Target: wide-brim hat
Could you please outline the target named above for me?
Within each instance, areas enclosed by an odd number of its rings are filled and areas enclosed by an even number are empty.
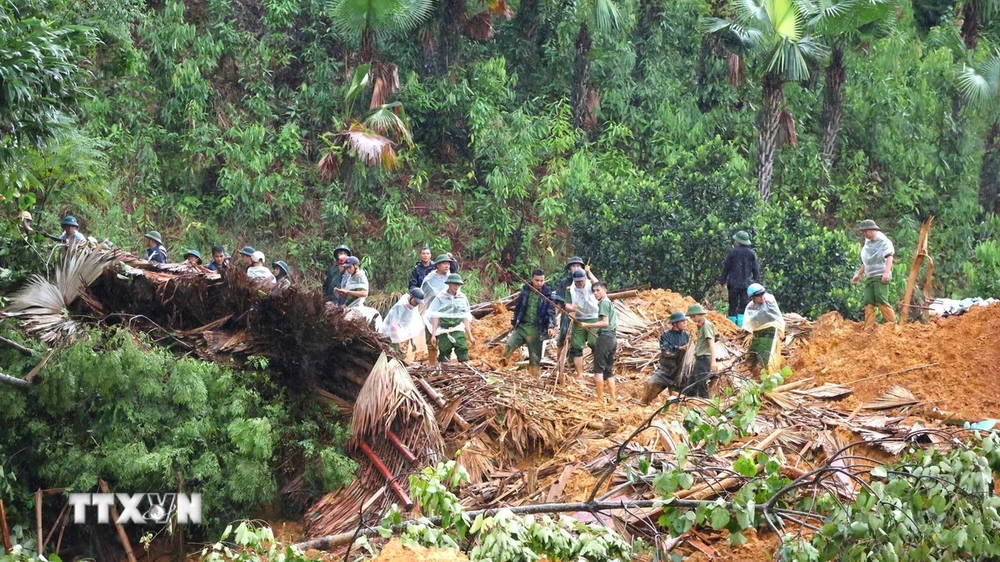
[[[668,321],[671,324],[687,320],[686,316],[682,311],[677,311],[672,313]]]
[[[194,255],[197,259],[199,264],[201,264],[203,260],[201,254],[196,250],[187,250],[183,256],[185,260],[188,256]]]
[[[703,315],[707,314],[706,310],[699,304],[693,304],[688,307],[686,314],[688,317],[696,315]]]
[[[61,226],[68,226],[79,227],[79,224],[77,220],[74,216],[68,216],[64,217],[61,222]]]
[[[153,240],[158,243],[162,245],[162,238],[161,234],[157,231],[148,231],[143,237]]]
[[[745,231],[738,231],[732,236],[733,240],[743,245],[747,246],[751,245],[751,240],[749,234]]]
[[[449,258],[447,254],[441,254],[434,260],[433,265],[437,265],[441,263],[449,263],[451,262],[451,258]]]
[[[460,274],[456,273],[453,273],[448,275],[445,281],[446,284],[454,284],[463,285],[464,282]]]
[[[353,255],[351,251],[346,245],[342,244],[334,248],[334,252],[335,256],[338,251],[342,251],[346,252],[348,256],[349,256]]]
[[[577,264],[581,266],[584,266],[585,264],[581,257],[575,256],[571,257],[569,261],[567,262],[566,267],[567,268],[571,265]]]
[[[876,224],[874,220],[868,219],[861,221],[858,225],[857,229],[860,231],[870,230],[874,230],[881,231],[881,228]]]
[[[289,272],[287,263],[281,260],[277,260],[279,261],[274,262],[274,266],[279,268],[287,275]]]
[[[250,257],[257,251],[251,246],[244,246],[239,252],[239,254]]]

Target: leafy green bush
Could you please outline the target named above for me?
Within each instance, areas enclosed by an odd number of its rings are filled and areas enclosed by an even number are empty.
[[[1000,244],[995,240],[991,239],[982,241],[975,247],[973,260],[967,262],[962,266],[968,283],[963,292],[969,297],[1000,298]]]
[[[279,483],[294,475],[284,471],[296,465],[308,467],[307,479],[314,483],[313,496],[349,482],[357,465],[338,448],[348,436],[346,429],[329,421],[329,409],[303,397],[288,397],[263,374],[242,373],[208,362],[175,356],[144,344],[128,331],[114,331],[107,334],[92,333],[53,357],[39,375],[41,382],[26,391],[0,386],[0,424],[9,429],[0,436],[0,466],[16,474],[14,509],[7,512],[15,521],[26,516],[25,499],[37,487],[83,492],[96,490],[99,478],[120,491],[175,491],[181,476],[185,490],[203,494],[205,524],[214,532],[223,524],[273,502]]]
[[[858,301],[850,281],[856,266],[850,259],[851,241],[845,232],[827,229],[810,218],[800,201],[790,199],[762,208],[755,219],[755,239],[764,284],[776,297],[783,311],[794,311],[804,315],[816,316],[830,310],[849,312],[856,309]]]

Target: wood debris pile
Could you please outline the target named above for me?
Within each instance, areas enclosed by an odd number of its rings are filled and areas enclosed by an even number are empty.
[[[274,377],[286,387],[306,391],[321,389],[329,393],[341,406],[353,403],[373,366],[385,348],[383,342],[359,319],[348,317],[342,308],[328,306],[320,294],[293,286],[289,288],[265,287],[248,278],[241,268],[231,267],[224,276],[190,264],[155,265],[117,251],[113,261],[82,296],[75,312],[96,317],[104,324],[122,324],[151,333],[166,343],[180,344],[203,359],[225,362],[235,359],[238,363],[251,356],[266,357]]]

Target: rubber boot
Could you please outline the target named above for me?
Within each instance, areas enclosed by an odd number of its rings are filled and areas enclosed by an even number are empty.
[[[881,304],[877,307],[882,314],[884,322],[891,324],[896,324],[896,318],[894,310],[890,305]]]
[[[730,322],[738,326],[739,326],[738,321],[738,316],[729,316],[727,317]]]
[[[737,321],[736,323],[738,327],[742,327],[743,325],[744,316],[743,314],[739,314],[738,316],[737,314]]]
[[[876,322],[875,309],[875,305],[866,305],[864,309],[864,328],[869,331],[873,330]]]

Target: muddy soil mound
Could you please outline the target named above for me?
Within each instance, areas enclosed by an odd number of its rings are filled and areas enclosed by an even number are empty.
[[[834,311],[815,321],[810,339],[792,358],[791,365],[796,377],[813,377],[820,383],[850,384],[855,393],[844,401],[848,408],[883,395],[893,385],[903,386],[921,399],[962,419],[975,420],[1000,417],[1000,326],[1000,305],[972,309],[964,315],[934,320],[927,324],[878,325],[872,333],[865,332],[862,324],[846,321]]]

